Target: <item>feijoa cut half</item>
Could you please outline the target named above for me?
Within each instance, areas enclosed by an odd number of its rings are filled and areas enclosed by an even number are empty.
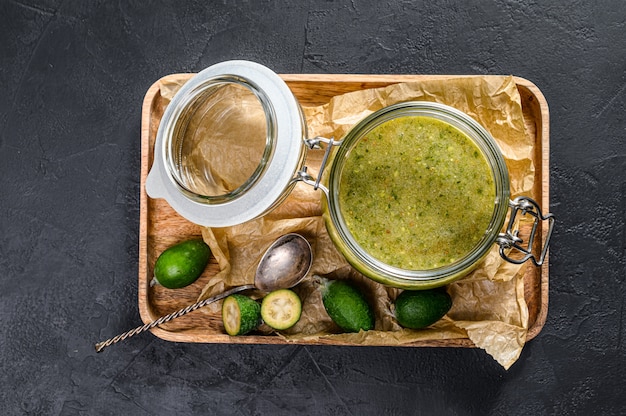
[[[223,301],[222,308],[222,317],[225,330],[230,336],[244,335],[257,328],[261,322],[261,305],[255,300],[244,295],[234,294],[229,296]]]
[[[287,289],[281,289],[269,293],[263,299],[261,305],[261,315],[263,322],[272,328],[278,330],[284,330],[289,328],[296,324],[301,317],[302,309],[302,304],[300,299],[294,291]]]

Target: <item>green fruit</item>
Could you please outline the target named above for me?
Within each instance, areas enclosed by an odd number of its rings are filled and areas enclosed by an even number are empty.
[[[261,307],[258,302],[246,296],[238,294],[234,294],[227,297],[224,301],[222,307],[222,316],[224,328],[228,334],[233,336],[238,335],[243,335],[257,328],[261,321]]]
[[[342,329],[347,332],[358,332],[361,330],[367,331],[373,329],[375,320],[373,311],[363,294],[354,286],[343,280],[326,281],[322,287],[322,298],[325,309],[332,320]]]
[[[206,243],[200,239],[195,239],[182,242],[166,249],[157,259],[154,269],[154,277],[156,282],[167,288],[173,289],[187,286],[195,281],[202,273],[208,264],[211,253],[210,249]]]
[[[297,323],[300,318],[302,310],[301,300],[296,293],[288,289],[282,289],[271,292],[264,297],[261,306],[261,315],[264,322],[273,329],[280,330],[288,329]]]
[[[406,328],[417,329],[426,327],[436,322],[444,316],[450,309],[452,305],[452,301],[450,295],[441,287],[436,289],[413,291],[405,290],[398,296],[395,302],[395,315],[397,320],[400,325]]]

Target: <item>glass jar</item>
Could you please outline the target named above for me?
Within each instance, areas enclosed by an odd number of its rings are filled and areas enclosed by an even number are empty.
[[[324,214],[327,229],[334,243],[350,263],[363,274],[383,284],[408,289],[424,289],[444,285],[466,275],[478,266],[496,242],[509,210],[509,177],[504,159],[495,142],[482,126],[467,115],[451,107],[436,103],[419,101],[401,103],[384,108],[365,118],[349,131],[330,160],[330,171],[323,183],[327,184],[327,202]],[[448,136],[456,134],[457,141],[444,144],[442,136],[438,136],[431,144],[419,142],[420,138],[412,138],[410,147],[393,152],[385,142],[375,137],[381,126],[388,126],[394,120],[407,128],[395,128],[401,135],[426,131],[420,137],[447,131]],[[437,253],[437,264],[413,267],[409,265],[417,257],[445,250],[458,258],[439,260],[444,254]],[[372,253],[386,250],[376,250],[376,246],[390,240],[397,241],[386,245],[396,252],[407,251],[401,255],[393,253],[384,258],[403,258],[403,262],[393,264]],[[476,167],[481,167],[481,159],[489,175],[480,179],[465,179],[460,176],[472,161]],[[370,189],[370,192],[340,197],[341,189],[355,183],[355,189]],[[477,189],[488,188],[480,200],[478,193],[469,194],[459,187],[475,184]],[[367,224],[357,237],[347,222]],[[348,214],[345,205],[359,209],[367,205],[367,211]],[[379,212],[378,216],[398,217],[403,219],[372,218],[368,211]],[[483,226],[476,226],[478,212],[484,215]],[[370,140],[360,153],[354,150],[366,140]],[[464,145],[473,155],[455,151]],[[457,237],[468,230],[474,230],[461,241]],[[356,157],[362,157],[362,164],[348,163]],[[354,204],[348,199],[365,199],[364,203]],[[363,183],[372,182],[371,178],[379,178],[380,184]],[[468,157],[472,160],[458,160],[453,157]],[[455,194],[455,187],[459,189],[455,198],[446,196]],[[358,179],[345,178],[351,175],[359,175]],[[437,200],[448,201],[437,207]],[[454,245],[465,248],[455,252]],[[380,168],[386,172],[379,173],[372,170]],[[391,180],[390,176],[397,176],[400,180]],[[466,175],[478,175],[470,170]],[[437,182],[446,184],[444,190]],[[405,199],[400,193],[409,193]],[[472,141],[463,144],[464,139]],[[390,209],[394,203],[397,209]]]
[[[300,106],[289,88],[279,76],[264,66],[248,61],[227,61],[212,66],[200,72],[181,87],[165,110],[158,129],[154,151],[154,162],[146,180],[146,191],[151,198],[163,198],[182,216],[200,226],[223,227],[239,224],[264,215],[286,198],[295,184],[298,172],[303,169],[306,152],[306,125]],[[236,170],[222,168],[228,164],[239,164]]]

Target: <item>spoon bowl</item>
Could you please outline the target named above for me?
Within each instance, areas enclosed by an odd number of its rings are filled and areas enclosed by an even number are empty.
[[[251,289],[258,289],[265,292],[294,287],[307,275],[310,270],[313,259],[312,249],[308,241],[298,233],[290,233],[282,236],[273,242],[265,252],[258,264],[254,279],[254,284],[235,287],[220,294],[195,303],[177,311],[164,316],[154,321],[121,334],[95,345],[96,352],[100,352],[106,347],[140,333],[144,332],[157,326],[189,313],[209,304],[227,297],[235,293]]]
[[[266,251],[260,261],[256,271],[254,285],[257,289],[268,292],[279,289],[290,288],[298,284],[309,273],[312,263],[312,250],[308,241],[300,235],[295,233],[290,233],[278,238]]]

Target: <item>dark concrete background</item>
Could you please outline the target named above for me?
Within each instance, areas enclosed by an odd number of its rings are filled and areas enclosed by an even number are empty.
[[[454,415],[551,415],[626,414],[624,283],[626,268],[625,204],[626,200],[626,1],[523,1],[518,0],[442,1],[160,1],[0,0],[0,394],[0,415],[286,414],[381,415],[421,414]],[[146,89],[161,76],[177,72],[196,72],[214,63],[235,58],[255,60],[281,73],[515,74],[535,82],[544,93],[551,108],[551,210],[559,219],[551,250],[550,309],[544,330],[526,346],[518,362],[507,372],[480,349],[359,348],[284,346],[246,346],[175,344],[144,334],[96,355],[93,343],[140,324],[137,303],[137,257],[139,212],[140,108]]]

